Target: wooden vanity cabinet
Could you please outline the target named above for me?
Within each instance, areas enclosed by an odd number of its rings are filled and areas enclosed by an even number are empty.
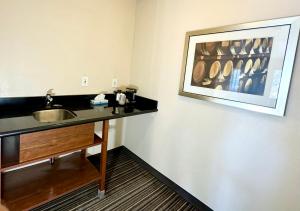
[[[1,189],[1,202],[11,210],[29,210],[93,182],[98,182],[100,191],[104,192],[105,188],[105,178],[108,134],[108,120],[104,120],[102,134],[101,138],[94,134],[94,123],[85,124],[41,131],[13,136],[5,137],[1,138],[1,158],[0,162],[1,166],[1,175],[0,179]],[[101,144],[100,172],[89,162],[85,155],[86,148]],[[66,154],[67,153],[73,153],[68,155],[57,158],[52,165],[48,162],[39,163],[15,170],[16,167],[21,167],[25,165]]]

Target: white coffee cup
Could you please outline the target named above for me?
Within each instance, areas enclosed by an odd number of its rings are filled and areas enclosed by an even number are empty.
[[[117,102],[118,100],[119,105],[125,105],[126,99],[126,95],[123,93],[117,93],[116,98]]]

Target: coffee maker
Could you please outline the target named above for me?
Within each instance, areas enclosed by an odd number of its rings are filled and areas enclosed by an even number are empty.
[[[114,91],[114,98],[112,102],[113,109],[113,113],[116,114],[120,113],[119,112],[119,108],[117,107],[124,107],[124,112],[127,113],[133,112],[136,100],[135,99],[136,94],[137,92],[137,88],[127,87],[125,91],[120,89]]]
[[[136,97],[137,89],[135,88],[127,87],[125,93],[128,105],[129,104],[134,104],[135,102],[135,95]]]
[[[135,98],[137,91],[137,89],[135,88],[127,87],[125,92],[126,98],[126,103],[124,109],[124,110],[126,113],[133,112],[134,106],[136,102]]]

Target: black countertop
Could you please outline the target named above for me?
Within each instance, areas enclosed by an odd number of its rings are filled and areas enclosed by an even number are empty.
[[[112,114],[113,107],[93,106],[76,106],[73,108],[69,106],[64,108],[72,110],[76,114],[76,118],[61,121],[57,122],[47,123],[38,122],[32,115],[31,110],[38,110],[33,108],[24,110],[20,109],[20,107],[18,111],[14,110],[15,111],[10,110],[11,115],[0,116],[0,137],[15,135],[57,128],[81,124],[101,121],[105,120],[114,119],[130,116],[138,115],[157,111],[157,101],[145,98],[139,96],[135,107],[132,112],[125,112],[123,107],[119,107],[119,114]],[[1,101],[0,103],[0,109],[1,107]]]

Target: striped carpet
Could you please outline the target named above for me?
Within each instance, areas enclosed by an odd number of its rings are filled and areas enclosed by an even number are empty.
[[[89,211],[100,210],[179,210],[200,210],[200,209],[187,202],[179,195],[152,175],[139,164],[131,158],[126,150],[115,150],[108,153],[107,172],[107,180],[106,185],[107,189],[105,198],[100,200],[97,196],[97,184],[95,183],[78,190],[48,203],[35,209],[37,211],[52,210],[50,211],[58,210],[62,211],[67,210],[85,210]],[[90,161],[99,169],[99,155],[89,157]]]

